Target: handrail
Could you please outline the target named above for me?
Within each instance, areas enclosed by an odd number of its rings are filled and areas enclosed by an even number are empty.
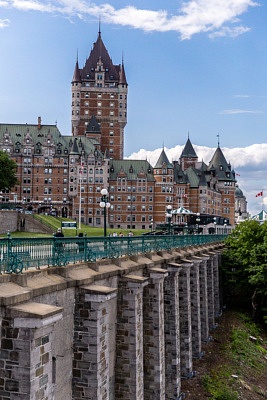
[[[55,237],[33,238],[12,238],[9,234],[7,237],[0,240],[0,273],[20,273],[29,268],[35,268],[39,269],[42,266],[64,266],[71,263],[84,262],[95,262],[96,260],[105,258],[111,259],[143,253],[155,252],[177,248],[220,242],[224,241],[227,235],[150,235],[127,237],[69,237],[59,238]]]

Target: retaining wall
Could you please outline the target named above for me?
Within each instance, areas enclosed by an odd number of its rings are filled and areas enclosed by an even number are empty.
[[[36,271],[29,270],[20,275],[0,275],[0,316],[1,338],[0,363],[0,399],[11,400],[41,399],[52,400],[82,399],[93,400],[171,400],[183,398],[183,380],[194,375],[194,357],[202,357],[202,344],[207,342],[220,311],[219,296],[219,273],[221,245],[217,244],[162,253],[152,253],[115,260],[103,260],[97,263],[70,265],[66,267],[46,268]]]

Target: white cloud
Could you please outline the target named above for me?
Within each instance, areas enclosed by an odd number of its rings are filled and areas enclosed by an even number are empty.
[[[10,20],[6,19],[0,19],[0,29],[3,28],[5,28],[9,26],[10,24]]]
[[[157,31],[159,32],[174,31],[178,33],[182,40],[189,39],[194,35],[200,33],[208,33],[210,37],[227,36],[237,36],[246,32],[251,29],[240,24],[239,17],[251,7],[259,6],[259,4],[252,0],[193,0],[183,1],[176,15],[171,14],[166,10],[162,9],[157,11],[151,10],[139,9],[134,6],[128,6],[118,9],[107,3],[100,5],[84,0],[60,0],[52,2],[47,2],[43,0],[36,1],[32,0],[0,0],[0,7],[5,8],[13,8],[25,11],[31,10],[43,12],[58,13],[69,16],[84,19],[89,16],[97,17],[101,16],[103,22],[132,27],[136,29],[140,29],[147,32]]]
[[[238,182],[238,185],[242,190],[248,201],[248,209],[251,214],[255,214],[260,211],[262,202],[267,206],[267,156],[267,143],[263,143],[261,144],[254,144],[246,147],[234,148],[221,148],[226,160],[231,163],[232,169],[234,169],[236,173],[236,178]],[[155,165],[161,153],[162,147],[154,150],[149,150],[141,149],[125,159],[147,159],[153,167]],[[193,147],[198,157],[199,161],[203,160],[207,164],[209,163],[216,149],[208,147],[195,145],[193,143]],[[184,145],[179,145],[172,148],[164,148],[170,162],[179,160],[181,154],[184,147]],[[266,193],[266,197],[256,197],[256,194],[262,190]]]
[[[224,110],[219,113],[222,114],[229,115],[234,114],[262,114],[263,112],[264,111],[256,110],[251,110],[235,109],[231,109],[227,110]]]
[[[240,98],[249,98],[252,96],[244,94],[238,94],[240,95],[236,95],[233,97]]]

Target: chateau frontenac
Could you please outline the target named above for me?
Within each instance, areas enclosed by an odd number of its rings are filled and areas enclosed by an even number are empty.
[[[239,197],[236,202],[236,175],[229,162],[227,162],[219,144],[209,164],[199,161],[189,137],[178,160],[170,162],[163,147],[160,157],[153,167],[147,160],[123,160],[124,140],[124,130],[127,123],[127,106],[128,86],[123,59],[119,65],[114,65],[101,37],[100,32],[82,69],[77,58],[71,83],[71,121],[72,131],[70,135],[62,135],[56,125],[45,125],[39,116],[35,124],[0,123],[0,149],[8,154],[17,164],[17,176],[20,184],[10,190],[1,192],[1,208],[20,208],[37,213],[45,213],[74,219],[93,227],[101,227],[104,223],[103,210],[100,206],[102,188],[107,189],[110,205],[106,216],[109,228],[134,229],[153,229],[158,225],[166,223],[166,210],[172,210],[172,224],[179,226],[187,223],[186,216],[175,211],[182,207],[198,217],[196,222],[203,226],[234,226],[237,212],[246,214],[246,202],[238,190]]]

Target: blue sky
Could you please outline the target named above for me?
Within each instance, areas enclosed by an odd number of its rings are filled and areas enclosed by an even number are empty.
[[[48,1],[44,0],[0,0],[0,88],[0,123],[37,123],[37,117],[41,115],[43,124],[57,124],[62,134],[70,134],[70,86],[78,50],[79,65],[83,65],[97,36],[99,17],[101,21],[102,38],[115,64],[120,63],[123,55],[129,88],[128,105],[128,123],[125,130],[125,157],[148,158],[153,164],[164,145],[170,160],[178,159],[189,134],[199,157],[208,163],[217,145],[219,133],[221,146],[227,159],[238,174],[238,183],[247,198],[249,211],[253,214],[261,209],[263,200],[267,207],[267,185],[266,181],[267,163],[267,78],[267,5],[261,0],[188,0],[166,1],[131,0],[113,0],[108,2],[75,0]],[[266,194],[261,198],[254,197],[262,188]]]

